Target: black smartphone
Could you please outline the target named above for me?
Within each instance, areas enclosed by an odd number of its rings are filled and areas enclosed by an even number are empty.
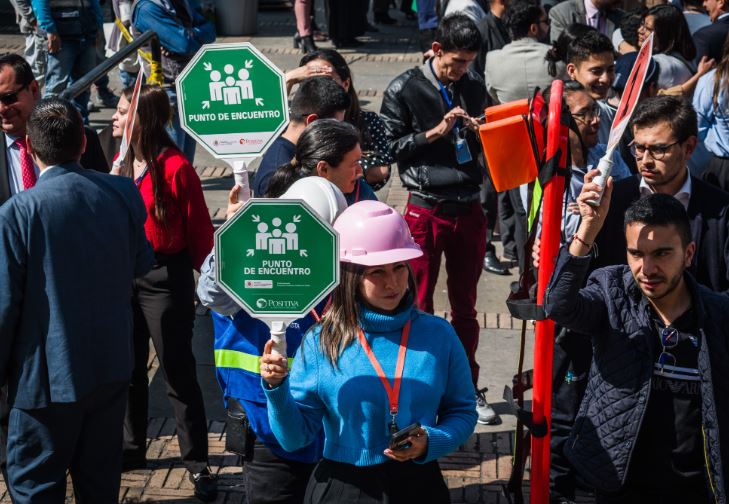
[[[416,422],[391,435],[389,445],[390,450],[404,450],[409,448],[413,445],[407,439],[411,436],[415,436],[421,427],[420,422]]]

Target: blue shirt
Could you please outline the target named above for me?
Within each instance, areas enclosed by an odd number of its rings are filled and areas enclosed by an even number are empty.
[[[132,22],[135,28],[141,32],[152,30],[156,33],[162,46],[171,53],[184,56],[193,56],[204,44],[214,42],[216,37],[214,25],[206,19],[200,11],[196,2],[182,0],[186,5],[192,20],[192,27],[184,27],[179,21],[173,5],[167,0],[140,0],[136,5],[132,14]]]
[[[713,102],[713,90],[716,70],[712,70],[699,79],[694,93],[693,104],[698,116],[698,124],[699,140],[703,141],[705,146],[712,154],[722,157],[729,157],[729,100],[726,91],[722,89],[719,94],[717,107],[715,108]]]
[[[290,162],[294,158],[296,145],[284,137],[280,136],[270,145],[263,157],[256,173],[253,185],[254,193],[256,197],[263,197],[268,189],[272,177],[278,168]]]
[[[320,349],[320,327],[316,326],[306,337],[296,356],[289,376],[277,387],[270,389],[262,382],[269,404],[268,412],[271,428],[284,449],[293,450],[311,443],[323,427],[325,440],[324,457],[331,460],[361,466],[372,466],[390,460],[383,453],[389,442],[388,426],[391,420],[387,394],[365,351],[356,340],[341,351],[336,369]],[[466,354],[452,326],[446,320],[418,311],[411,305],[395,314],[383,314],[361,307],[360,323],[374,354],[388,378],[392,383],[403,328],[407,320],[412,320],[400,391],[397,424],[401,428],[419,421],[428,434],[427,453],[417,463],[433,461],[453,451],[468,439],[476,424],[475,396]]]

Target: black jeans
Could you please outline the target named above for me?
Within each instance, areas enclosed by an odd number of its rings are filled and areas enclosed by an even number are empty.
[[[363,467],[323,459],[317,466],[312,475],[306,491],[305,504],[382,504],[437,503],[450,503],[450,494],[437,462],[433,461],[426,464],[419,464],[409,461],[404,463],[391,461],[373,466]]]
[[[135,365],[129,389],[129,397],[124,426],[124,450],[126,459],[143,459],[146,452],[146,437],[148,413],[148,389],[147,366],[149,354],[149,341],[151,337],[167,387],[167,393],[175,415],[182,462],[191,473],[201,472],[208,464],[207,426],[202,393],[197,380],[195,359],[192,350],[192,342],[194,319],[194,284],[192,263],[188,253],[184,252],[166,257],[158,254],[156,266],[146,275],[134,281],[133,296]]]
[[[254,448],[252,460],[246,461],[244,471],[247,504],[299,504],[303,501],[308,481],[316,465],[315,463],[306,463],[282,459],[273,454],[262,442],[256,441]]]

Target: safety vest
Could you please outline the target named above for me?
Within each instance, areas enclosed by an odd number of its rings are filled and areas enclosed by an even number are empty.
[[[256,437],[278,456],[282,458],[308,463],[317,462],[321,457],[323,446],[323,436],[310,445],[294,452],[286,452],[281,448],[271,430],[268,420],[267,401],[261,385],[260,360],[265,344],[270,338],[270,330],[265,323],[248,315],[244,310],[240,310],[234,317],[225,316],[211,311],[214,328],[214,357],[216,369],[216,377],[227,405],[227,398],[232,397],[236,399],[242,404]],[[309,328],[315,324],[314,316],[310,314],[303,318],[296,320],[289,325],[286,332],[287,352],[289,356],[289,368],[293,362],[293,358]],[[321,306],[316,309],[321,313]]]

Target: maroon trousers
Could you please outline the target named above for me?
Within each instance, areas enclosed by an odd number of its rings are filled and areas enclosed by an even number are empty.
[[[476,318],[475,306],[477,295],[477,288],[486,251],[486,235],[487,221],[479,202],[475,202],[461,213],[450,207],[440,204],[430,209],[408,203],[405,214],[405,219],[415,240],[423,251],[423,256],[409,262],[416,276],[419,308],[429,313],[434,313],[433,296],[438,277],[441,261],[441,256],[445,254],[447,279],[447,288],[451,311],[451,322],[466,352],[470,365],[474,387],[478,384],[479,368],[475,356],[479,338],[480,328]]]

